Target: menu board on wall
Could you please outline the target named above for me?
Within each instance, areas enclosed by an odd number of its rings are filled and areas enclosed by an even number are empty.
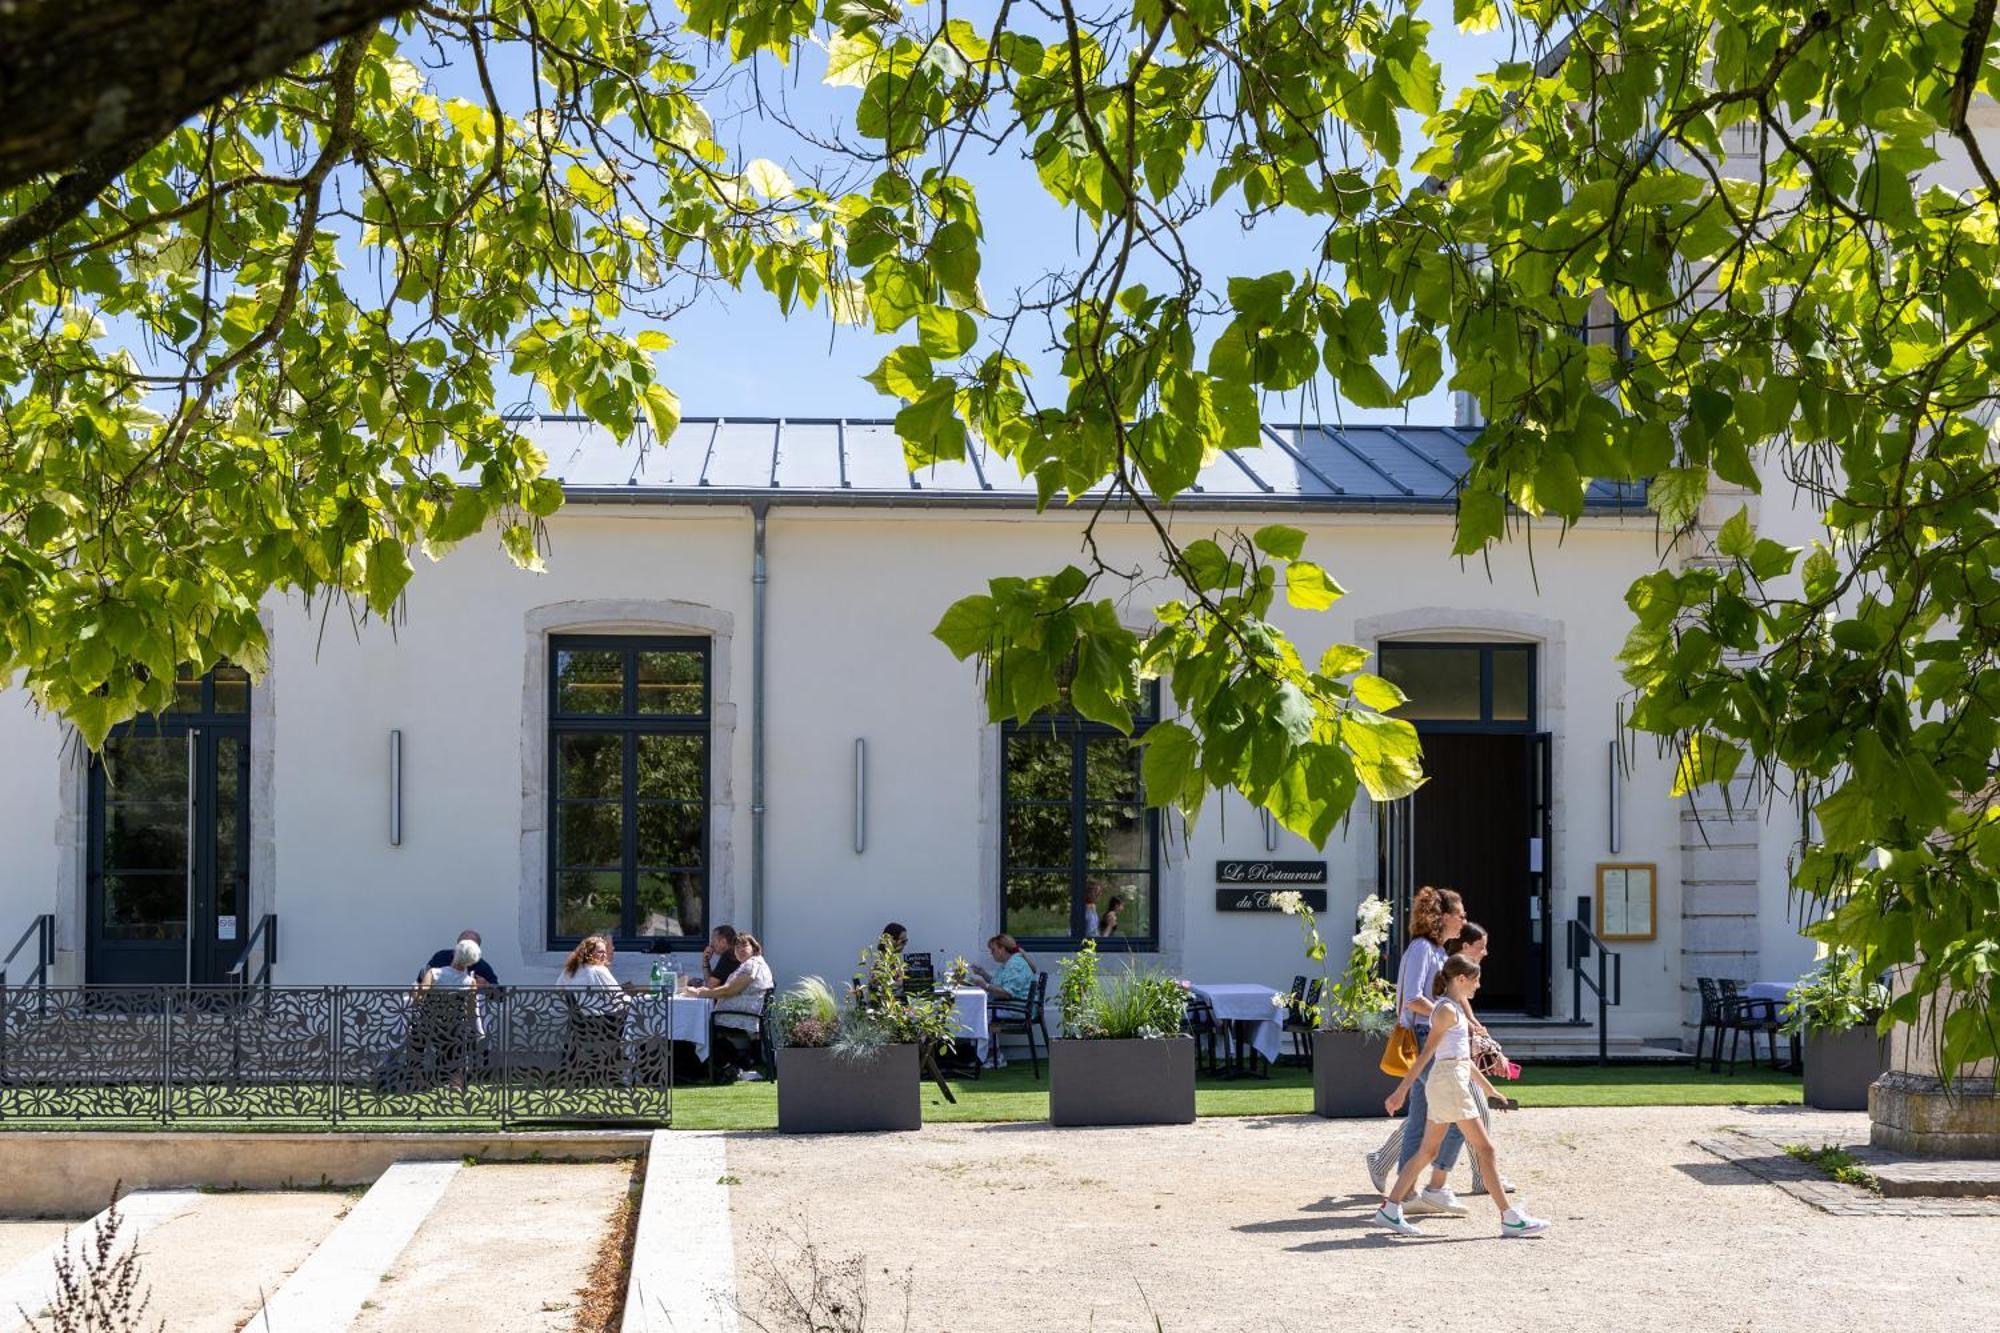
[[[1600,863],[1597,867],[1597,935],[1604,940],[1651,940],[1657,936],[1657,867],[1650,863]]]

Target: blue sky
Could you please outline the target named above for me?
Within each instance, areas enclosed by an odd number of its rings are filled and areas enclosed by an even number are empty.
[[[898,340],[832,325],[821,310],[786,319],[758,292],[707,296],[666,328],[677,344],[660,358],[659,368],[690,416],[890,416],[900,404],[881,395],[862,379]],[[982,282],[990,300],[1037,279],[1051,267],[1074,262],[1091,236],[1044,195],[1017,139],[1002,155],[974,162],[964,172],[979,189],[987,232]],[[1267,220],[1246,233],[1230,211],[1217,211],[1196,222],[1186,241],[1211,290],[1221,290],[1228,277],[1304,267],[1316,248],[1311,228]],[[850,113],[860,90],[820,87],[826,53],[814,46],[788,68],[772,63],[758,74],[768,95],[781,80],[790,113],[809,124],[825,126]],[[1473,37],[1455,31],[1449,0],[1426,0],[1422,14],[1433,23],[1433,50],[1444,69],[1446,103],[1493,61],[1508,58],[1509,36],[1503,31]],[[1441,388],[1403,412],[1364,412],[1339,404],[1324,384],[1266,403],[1266,419],[1408,420],[1429,425],[1452,420],[1450,398]],[[724,146],[794,165],[808,161],[770,124],[710,103]],[[1027,355],[1044,393],[1059,398],[1063,388],[1048,357]],[[1406,150],[1413,157],[1419,137],[1414,121],[1406,127]],[[1015,350],[1039,353],[1047,338],[1040,328],[1031,348]]]

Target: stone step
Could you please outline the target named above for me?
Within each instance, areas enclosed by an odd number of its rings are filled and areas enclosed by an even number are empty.
[[[82,1263],[94,1250],[97,1238],[107,1225],[110,1208],[46,1241],[40,1249],[20,1256],[0,1277],[0,1327],[9,1330],[29,1327],[29,1319],[40,1320],[58,1293],[57,1261],[66,1256],[73,1265]],[[107,1257],[108,1265],[154,1229],[193,1209],[202,1197],[193,1190],[134,1191],[118,1203],[119,1223],[114,1247]]]
[[[252,1323],[259,1333],[338,1333],[349,1326],[435,1206],[462,1165],[458,1161],[398,1163],[390,1166],[317,1248],[266,1301]]]

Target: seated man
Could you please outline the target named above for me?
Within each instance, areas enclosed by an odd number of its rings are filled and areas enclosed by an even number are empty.
[[[736,951],[738,932],[730,925],[722,924],[715,927],[701,956],[702,974],[701,985],[720,986],[726,984],[739,966]]]
[[[431,970],[451,967],[454,962],[455,948],[450,948],[437,951],[420,971],[417,979],[420,984]],[[472,964],[472,974],[489,986],[499,986],[496,972],[475,949],[473,956],[479,960]],[[483,944],[477,931],[469,929],[462,932],[457,938],[458,943],[470,942],[476,946]]]

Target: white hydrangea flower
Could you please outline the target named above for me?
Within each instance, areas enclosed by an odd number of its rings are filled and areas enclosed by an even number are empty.
[[[1269,894],[1270,905],[1286,915],[1297,916],[1304,907],[1303,897],[1300,892],[1293,890],[1283,890]]]

